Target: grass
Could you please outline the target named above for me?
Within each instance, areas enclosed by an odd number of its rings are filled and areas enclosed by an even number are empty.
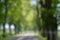
[[[60,40],[60,31],[58,31],[58,40]]]
[[[8,33],[4,39],[1,35],[0,38],[0,40],[5,40],[15,35],[10,35]]]
[[[14,36],[14,34],[11,35],[6,33],[6,37],[4,38],[3,39],[2,32],[0,32],[0,40],[5,40],[9,38]]]
[[[39,39],[40,38],[42,40],[47,40],[47,38],[46,37],[42,37],[40,33]],[[57,32],[58,40],[60,40],[60,31]]]
[[[39,40],[47,40],[47,38],[42,36],[39,32],[35,34],[37,35],[35,36],[38,36]]]

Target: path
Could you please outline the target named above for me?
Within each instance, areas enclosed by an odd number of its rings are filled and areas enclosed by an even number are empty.
[[[16,37],[9,39],[10,40],[39,40],[37,36],[33,35],[35,34],[33,33],[29,32],[31,33],[27,33],[25,34],[19,35]]]

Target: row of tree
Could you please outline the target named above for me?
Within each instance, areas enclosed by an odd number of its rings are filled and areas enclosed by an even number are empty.
[[[9,31],[11,36],[12,33],[11,28],[11,24],[13,24],[15,29],[15,34],[17,34],[22,31],[24,30],[24,31],[28,29],[29,27],[30,30],[34,30],[38,29],[40,33],[41,29],[43,29],[43,34],[42,35],[48,38],[46,39],[49,40],[57,40],[54,38],[57,38],[57,18],[56,20],[57,16],[58,15],[56,15],[58,11],[56,10],[57,6],[58,2],[59,4],[58,0],[36,0],[37,4],[32,6],[30,2],[30,0],[2,0],[4,1],[0,0],[0,25],[3,24],[3,37],[7,36],[6,35],[6,30],[5,25],[7,21],[9,25]],[[51,34],[49,33],[51,30]],[[50,35],[51,35],[51,36],[50,37]]]
[[[35,27],[34,23],[33,18],[34,20],[34,14],[33,9],[30,3],[30,0],[2,0],[4,1],[0,0],[0,24],[3,24],[3,37],[6,37],[6,30],[5,25],[7,21],[9,25],[9,30],[10,36],[12,34],[11,27],[12,23],[14,26],[15,30],[15,34],[16,34],[23,30],[28,28],[32,30],[33,29],[34,29],[34,25]],[[31,18],[30,19],[30,17],[31,17]],[[32,26],[33,26],[33,27],[32,27]]]
[[[56,9],[57,9],[57,5],[59,0],[40,0],[38,1],[37,10],[37,14],[38,12],[37,17],[37,21],[39,29],[39,32],[41,28],[42,30],[43,28],[43,33],[41,34],[45,37],[47,37],[47,40],[57,40],[57,25],[58,27],[57,20],[57,14],[59,14]],[[42,18],[42,22],[44,22],[42,24],[42,28],[40,27],[41,25],[40,26],[41,23],[39,23]],[[39,10],[38,5],[41,5],[40,8],[41,9],[39,13]],[[41,17],[38,16],[41,15]],[[41,13],[40,14],[40,12],[41,12]]]

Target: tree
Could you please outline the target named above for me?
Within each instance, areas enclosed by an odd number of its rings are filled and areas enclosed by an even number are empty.
[[[47,40],[57,40],[55,39],[57,34],[56,35],[57,31],[57,22],[56,17],[53,17],[54,14],[56,10],[56,5],[58,0],[57,1],[55,0],[51,1],[53,0],[44,0],[45,2],[44,4],[42,0],[40,0],[40,2],[38,3],[40,3],[42,8],[43,8],[45,9],[41,11],[43,12],[41,13],[44,24],[43,26],[43,30],[46,30],[47,32]],[[49,34],[50,30],[52,33],[51,32],[52,39],[50,36],[50,32]],[[50,6],[53,4],[55,6]],[[52,10],[52,8],[53,8],[53,9]]]
[[[0,23],[3,24],[3,37],[7,36],[4,34],[6,34],[5,27],[6,20],[7,16],[7,8],[8,0],[3,1],[1,0],[0,1],[1,5],[0,3],[0,12],[1,10],[0,15],[1,15],[0,18],[1,18]]]
[[[28,1],[24,0],[26,1],[22,0],[13,0],[15,1],[9,0],[9,6],[8,15],[9,21],[10,19],[9,25],[14,24],[15,26],[15,33],[18,33],[16,32],[18,29],[19,27],[21,31],[21,26],[22,28],[21,24],[24,24],[24,26],[26,22],[25,19],[27,15],[28,14],[30,13],[26,11],[29,11],[29,0]],[[25,6],[25,4],[26,4],[26,5]],[[10,30],[11,30],[11,29],[10,28]],[[11,32],[10,31],[10,33],[11,33]]]

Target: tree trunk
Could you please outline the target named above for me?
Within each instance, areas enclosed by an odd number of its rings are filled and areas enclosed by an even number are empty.
[[[13,30],[15,30],[15,34],[18,34],[18,29],[17,25],[15,25],[15,29]]]
[[[3,24],[3,38],[7,37],[6,36],[5,24]]]
[[[11,24],[9,24],[9,34],[12,35],[12,33]]]
[[[56,20],[56,17],[53,17],[54,14],[53,14],[54,12],[51,11],[50,13],[49,10],[53,9],[51,7],[52,0],[45,0],[45,4],[42,2],[42,0],[40,2],[42,8],[44,8],[45,10],[42,10],[42,19],[43,19],[44,25],[43,27],[44,29],[43,30],[45,30],[45,27],[47,32],[47,40],[57,40],[57,36],[56,36],[57,34],[56,33],[57,33],[57,20]],[[49,33],[51,31],[51,33]],[[54,33],[54,32],[56,32]],[[46,34],[44,33],[44,34]],[[52,35],[50,36],[50,35]],[[46,10],[46,11],[45,11]],[[43,31],[44,32],[44,31]],[[46,36],[45,37],[46,37]]]
[[[20,31],[19,28],[20,30],[19,25],[15,26],[18,27],[16,29],[18,35]]]
[[[37,4],[37,8],[36,6],[37,14],[37,16],[36,23],[38,27],[39,32],[41,29],[40,23],[40,19],[39,15],[40,15],[38,6],[38,2]]]
[[[15,29],[13,30],[15,30],[15,34],[17,34],[16,30],[17,32],[16,28],[17,29],[15,25]]]
[[[1,30],[1,23],[0,25],[0,32]]]
[[[47,40],[56,40],[57,39],[57,36],[56,36],[57,34],[56,33],[57,33],[57,20],[56,20],[56,17],[53,17],[53,14],[51,15],[51,14],[49,14],[47,15],[47,20],[45,21],[46,28],[48,33],[47,32],[48,36],[47,37],[48,39]],[[52,31],[50,32],[50,31]],[[49,12],[48,12],[49,13]],[[52,12],[51,13],[52,13]],[[51,36],[50,36],[51,35]]]

